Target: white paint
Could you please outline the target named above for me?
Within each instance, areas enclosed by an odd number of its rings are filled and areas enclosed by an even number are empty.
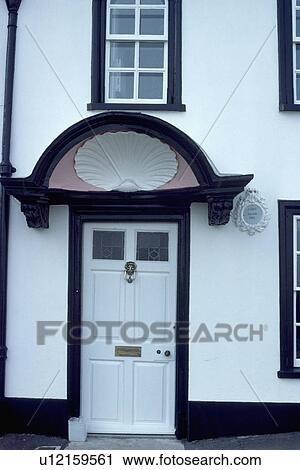
[[[201,320],[213,324],[220,321],[266,323],[268,327],[264,342],[191,345],[189,397],[193,400],[258,401],[257,397],[240,372],[244,371],[260,399],[267,401],[299,402],[300,384],[298,380],[279,380],[276,374],[279,367],[279,286],[277,199],[300,199],[299,184],[300,113],[279,113],[278,108],[278,49],[276,29],[271,33],[276,21],[276,0],[226,0],[183,0],[183,101],[187,106],[187,113],[149,113],[174,124],[200,144],[221,173],[255,173],[254,185],[266,196],[272,219],[267,229],[252,239],[237,231],[233,225],[216,228],[207,226],[207,206],[194,205],[192,211],[191,316],[193,330]],[[91,0],[42,0],[32,0],[22,2],[19,18],[12,142],[12,162],[17,168],[17,177],[30,174],[40,155],[59,133],[82,118],[94,114],[85,110],[90,98]],[[24,220],[14,202],[10,236],[9,311],[8,337],[10,350],[7,365],[7,391],[10,396],[41,396],[48,378],[47,368],[53,368],[52,373],[65,361],[65,347],[51,348],[45,354],[38,353],[29,321],[39,317],[42,296],[38,296],[33,279],[39,287],[42,282],[41,268],[46,276],[48,287],[42,289],[43,296],[59,306],[59,317],[65,314],[66,297],[67,229],[65,218],[57,216],[62,209],[54,209],[57,219],[51,220],[50,232],[26,229]],[[4,2],[0,2],[1,44],[6,42],[6,15]],[[34,260],[35,268],[28,278],[22,274],[27,268],[33,246],[40,258]],[[32,358],[30,381],[23,365],[23,357]],[[270,33],[269,38],[241,83],[236,87]],[[65,396],[65,376],[62,383],[53,396]],[[23,308],[23,295],[26,301],[34,299],[31,310]],[[39,263],[40,259],[50,261],[52,274],[47,272],[47,266]],[[45,54],[47,61],[27,30],[32,32]],[[57,314],[47,305],[45,315],[50,318]],[[217,117],[234,90],[233,95],[216,123]],[[64,251],[63,256],[53,256],[56,249]],[[1,48],[0,59],[3,71],[4,52]],[[49,285],[56,295],[49,298]]]
[[[152,322],[176,323],[177,257],[177,224],[130,223],[110,224],[89,223],[84,226],[83,271],[83,320],[91,322],[121,322],[124,326],[131,322],[139,322],[151,327]],[[141,357],[122,357],[115,353],[115,347],[133,346],[122,336],[120,328],[113,327],[111,335],[106,335],[103,327],[98,329],[94,341],[90,344],[82,344],[82,375],[82,415],[87,424],[87,432],[94,433],[175,434],[175,350],[174,343],[153,342],[154,337],[153,333],[140,340],[142,332],[140,327],[127,329],[127,335],[136,339],[134,347],[141,347]],[[138,232],[163,232],[169,234],[168,261],[141,261],[136,254]],[[93,235],[96,231],[115,231],[124,233],[124,256],[120,255],[119,259],[93,259]],[[124,274],[124,266],[127,261],[135,261],[137,265],[136,277],[130,284]],[[171,353],[168,358],[164,354],[167,349]]]
[[[77,175],[85,182],[106,190],[115,190],[123,192],[129,192],[151,190],[157,189],[171,181],[176,174],[178,169],[178,164],[175,152],[166,144],[162,143],[159,139],[153,138],[145,134],[139,134],[135,132],[118,132],[116,133],[106,133],[95,137],[89,140],[81,147],[77,151],[74,164]]]
[[[42,398],[46,392],[46,398],[66,398],[66,344],[61,334],[46,338],[46,345],[37,345],[37,321],[66,321],[67,315],[67,276],[68,254],[68,209],[62,206],[52,207],[50,213],[50,230],[34,230],[27,228],[25,219],[17,202],[13,200],[11,206],[8,276],[7,339],[8,353],[6,379],[6,397],[25,397]],[[55,376],[56,378],[50,387]]]

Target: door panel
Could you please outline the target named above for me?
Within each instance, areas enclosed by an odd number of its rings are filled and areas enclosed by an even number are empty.
[[[175,404],[175,347],[174,338],[167,343],[153,330],[153,322],[169,322],[175,325],[176,317],[177,277],[177,224],[157,223],[85,223],[84,227],[83,260],[83,293],[82,300],[83,320],[95,322],[121,322],[121,326],[109,328],[98,327],[95,339],[82,345],[81,366],[82,374],[81,413],[87,424],[88,432],[99,433],[174,434]],[[127,261],[136,262],[137,270],[131,283],[123,271]],[[133,321],[143,322],[143,328],[132,326]]]
[[[167,379],[166,375],[167,373],[168,363],[135,362],[134,367],[134,372],[133,376],[134,380],[134,423],[153,423],[166,424],[166,405],[165,401],[166,397],[166,390],[165,390]],[[145,402],[151,404],[151,406],[145,406]]]
[[[90,360],[91,370],[91,419],[96,420],[122,422],[123,418],[123,411],[122,407],[123,403],[122,399],[123,391],[123,386],[124,364],[120,361]]]

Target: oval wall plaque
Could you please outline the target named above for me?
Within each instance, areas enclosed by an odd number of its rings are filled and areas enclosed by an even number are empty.
[[[270,217],[267,205],[265,200],[257,190],[253,189],[247,189],[238,197],[232,214],[232,218],[236,226],[242,231],[244,231],[251,235],[261,232],[267,227]]]

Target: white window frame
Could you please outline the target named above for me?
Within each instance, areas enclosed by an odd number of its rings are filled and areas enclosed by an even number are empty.
[[[300,45],[300,36],[296,36],[296,12],[300,10],[300,6],[297,6],[297,0],[290,0],[292,1],[293,23],[293,32],[292,36],[293,46],[293,78],[294,96],[294,100],[295,104],[300,104],[300,96],[298,100],[297,97],[297,75],[299,75],[300,77],[300,69],[297,69],[296,56],[296,51],[297,45]]]
[[[169,0],[165,0],[165,5],[141,5],[140,0],[136,0],[136,3],[131,5],[123,4],[122,5],[112,4],[107,0],[106,35],[106,53],[105,76],[105,103],[130,103],[153,104],[167,104],[168,78],[168,18],[169,14],[168,7]],[[134,94],[133,98],[119,99],[114,99],[109,97],[109,76],[110,72],[130,72],[134,73]],[[164,68],[139,68],[139,44],[142,42],[164,42]],[[110,67],[110,45],[111,41],[126,42],[135,42],[135,59],[133,68],[126,68]],[[159,73],[163,75],[163,94],[162,99],[146,99],[138,98],[138,85],[140,72]],[[114,9],[131,9],[135,10],[135,34],[130,35],[120,34],[110,34],[110,11]],[[164,35],[142,35],[138,34],[140,21],[140,10],[151,10],[153,9],[160,9],[164,10]]]
[[[296,331],[297,327],[300,327],[300,323],[297,323],[296,310],[296,296],[300,289],[297,285],[297,256],[300,256],[300,250],[297,250],[297,222],[300,221],[300,216],[294,216],[293,221],[293,232],[294,230],[293,238],[293,251],[294,255],[293,264],[293,280],[294,278],[293,285],[293,301],[294,323],[294,333],[293,331],[294,337],[294,367],[300,367],[300,358],[297,358],[296,343]]]

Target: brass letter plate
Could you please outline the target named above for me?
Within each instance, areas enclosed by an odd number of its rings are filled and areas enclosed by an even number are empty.
[[[116,346],[115,349],[115,356],[122,357],[141,357],[141,352],[142,348],[141,347],[121,346]]]

